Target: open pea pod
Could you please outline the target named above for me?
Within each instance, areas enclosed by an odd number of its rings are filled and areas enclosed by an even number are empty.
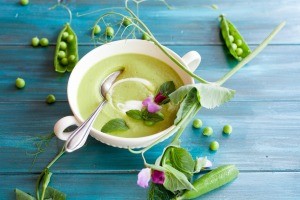
[[[78,46],[77,37],[75,33],[72,29],[70,25],[67,23],[61,31],[59,35],[58,35],[55,53],[54,58],[54,63],[55,71],[62,73],[67,72],[65,71],[71,72],[75,66],[78,61]]]
[[[227,47],[229,50],[232,56],[236,58],[236,59],[240,61],[244,58],[248,56],[251,52],[251,50],[242,36],[237,29],[229,20],[225,18],[226,17],[222,15],[220,16],[221,20],[221,31],[222,35]]]

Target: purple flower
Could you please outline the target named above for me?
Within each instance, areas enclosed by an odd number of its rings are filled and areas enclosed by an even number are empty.
[[[158,184],[163,184],[165,179],[165,177],[164,172],[160,171],[154,170],[152,174],[152,182]]]
[[[151,169],[149,168],[144,168],[139,172],[138,177],[137,184],[141,187],[145,188],[148,187],[148,184],[151,178]]]
[[[144,101],[143,99],[142,105],[143,103],[143,106],[147,107],[148,112],[153,113],[154,113],[158,112],[161,108],[161,106],[160,106],[154,102],[152,97],[147,97]]]

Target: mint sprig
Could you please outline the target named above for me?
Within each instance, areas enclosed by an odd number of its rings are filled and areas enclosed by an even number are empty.
[[[101,132],[108,133],[110,133],[118,131],[125,131],[129,129],[128,125],[126,123],[123,119],[119,118],[115,118],[117,119],[113,119],[109,121],[102,127]]]

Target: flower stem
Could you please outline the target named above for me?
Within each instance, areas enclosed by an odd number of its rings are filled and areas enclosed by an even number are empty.
[[[270,33],[270,34],[255,50],[240,62],[230,71],[217,81],[216,84],[221,85],[223,84],[233,75],[240,69],[254,58],[262,51],[277,34],[285,25],[286,23],[285,21],[281,23]]]

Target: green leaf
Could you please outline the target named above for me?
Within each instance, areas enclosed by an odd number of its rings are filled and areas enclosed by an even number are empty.
[[[153,113],[148,112],[145,108],[142,112],[142,116],[143,120],[147,121],[156,122],[154,123],[161,121],[165,120],[164,119],[164,115],[161,112]]]
[[[138,120],[142,120],[142,112],[139,110],[130,110],[126,112],[126,115],[134,119]]]
[[[189,91],[196,86],[193,85],[186,85],[182,86],[175,91],[170,94],[169,97],[171,102],[175,104],[177,104],[181,103],[186,96],[189,92]]]
[[[188,93],[180,105],[180,107],[176,115],[176,118],[174,122],[175,125],[179,123],[180,121],[186,117],[188,117],[187,114],[192,110],[190,109],[194,109],[194,111],[197,111],[200,104],[199,105],[199,100],[198,93],[196,88],[192,88]]]
[[[175,196],[174,194],[164,188],[164,186],[162,185],[151,183],[150,190],[149,188],[148,193],[147,200],[170,200],[174,198]]]
[[[45,195],[45,199],[60,200],[66,200],[66,194],[65,194],[60,191],[58,191],[58,190],[51,187],[47,187]]]
[[[235,94],[235,91],[227,88],[221,87],[217,85],[213,84],[205,84],[199,83],[195,85],[199,93],[200,97],[200,102],[201,106],[207,108],[207,109],[211,109],[219,106],[226,102],[227,102],[233,98]]]
[[[165,96],[169,95],[170,94],[175,91],[176,87],[175,89],[175,85],[173,81],[169,81],[164,83],[163,83],[160,87],[157,93],[157,94],[160,93],[164,95]]]
[[[164,166],[165,170],[165,179],[164,184],[163,184],[166,189],[174,193],[177,191],[188,189],[186,190],[195,190],[194,186],[189,182],[187,178],[183,173],[168,165],[166,165]]]
[[[15,191],[16,196],[16,200],[36,200],[36,198],[31,196],[31,195],[28,194],[16,188]]]
[[[105,133],[109,133],[117,131],[125,131],[129,129],[129,128],[124,120],[120,118],[115,118],[117,119],[113,119],[108,122],[102,127],[101,131]]]

